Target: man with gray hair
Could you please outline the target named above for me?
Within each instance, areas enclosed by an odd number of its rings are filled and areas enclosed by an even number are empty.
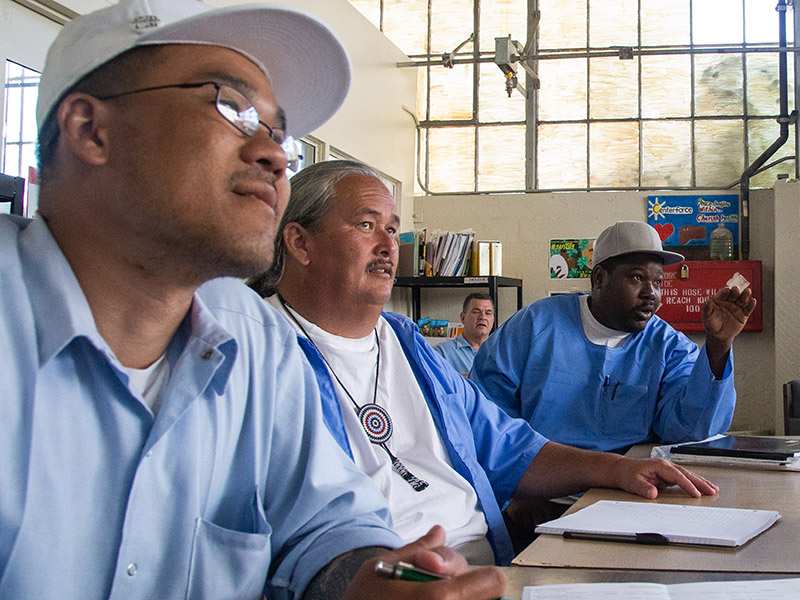
[[[276,228],[288,198],[287,164],[298,156],[291,135],[303,136],[325,122],[343,102],[349,83],[349,61],[340,39],[325,25],[304,11],[271,5],[244,5],[215,10],[196,0],[125,0],[67,23],[52,46],[42,75],[37,111],[40,134],[41,187],[38,219],[0,216],[0,348],[5,359],[0,378],[0,599],[62,598],[74,600],[281,599],[493,598],[503,593],[503,575],[493,568],[467,574],[464,559],[446,548],[439,528],[406,547],[390,528],[386,502],[333,441],[323,425],[315,377],[301,355],[293,328],[236,279],[250,276],[268,267]],[[375,569],[378,560],[410,562],[453,578],[425,585],[392,580]]]
[[[732,342],[741,331],[756,304],[750,289],[724,288],[706,301],[702,316],[707,340],[702,350],[656,315],[661,296],[662,266],[682,261],[684,256],[663,250],[657,231],[642,221],[621,221],[603,231],[595,241],[590,295],[572,294],[540,299],[515,314],[494,333],[477,355],[469,378],[511,416],[523,418],[550,439],[583,448],[608,451],[623,451],[635,444],[653,440],[680,442],[699,440],[728,430],[735,405]]]
[[[332,161],[309,166],[293,177],[291,196],[275,241],[275,263],[266,275],[250,283],[260,294],[271,297],[297,330],[298,339],[318,379],[326,426],[357,466],[370,476],[388,501],[395,528],[404,540],[411,540],[438,523],[447,533],[447,544],[464,553],[473,564],[508,564],[514,554],[500,510],[512,498],[519,503],[580,491],[592,486],[618,487],[653,499],[662,485],[678,484],[692,496],[717,493],[714,485],[682,468],[660,460],[637,461],[615,455],[581,450],[550,442],[534,431],[526,421],[509,417],[455,370],[425,342],[410,319],[382,310],[390,298],[398,256],[397,233],[399,219],[394,199],[375,171],[352,161]]]

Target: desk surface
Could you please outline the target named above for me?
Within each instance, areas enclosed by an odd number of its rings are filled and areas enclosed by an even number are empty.
[[[661,583],[675,583],[706,580],[757,579],[769,577],[797,577],[800,572],[800,554],[796,545],[800,539],[800,473],[717,467],[696,466],[692,469],[720,486],[719,496],[693,499],[676,489],[662,490],[655,502],[665,503],[776,510],[782,515],[776,524],[740,548],[732,550],[722,549],[644,546],[624,543],[568,540],[552,535],[541,535],[513,561],[513,566],[505,570],[509,581],[507,597],[519,598],[524,585],[610,581],[649,581]],[[618,490],[592,489],[571,508],[569,513],[601,499],[649,502],[644,499]],[[648,456],[649,447],[633,448],[629,455]]]

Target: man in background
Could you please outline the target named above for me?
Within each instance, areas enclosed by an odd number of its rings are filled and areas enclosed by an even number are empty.
[[[375,171],[361,163],[339,160],[314,164],[293,176],[291,197],[275,240],[274,261],[268,272],[250,283],[259,293],[273,299],[296,329],[299,341],[319,381],[326,424],[337,441],[387,498],[395,527],[403,539],[412,539],[435,523],[444,526],[448,544],[463,553],[472,564],[508,564],[514,554],[500,510],[512,498],[519,503],[571,493],[595,486],[616,487],[653,499],[661,486],[676,484],[693,496],[716,493],[716,486],[684,469],[660,460],[637,461],[612,454],[585,451],[547,441],[522,420],[509,417],[432,350],[409,318],[382,310],[390,298],[398,256],[397,233],[399,219],[394,199]]]
[[[660,304],[663,266],[684,260],[680,254],[664,251],[658,233],[643,221],[621,221],[603,231],[595,242],[590,295],[570,294],[542,299],[517,312],[492,335],[477,354],[470,377],[481,390],[511,416],[524,418],[547,438],[578,447],[606,451],[624,451],[632,445],[648,441],[679,442],[699,440],[728,430],[735,407],[732,344],[756,305],[750,289],[724,288],[704,304],[702,316],[707,338],[702,350],[655,314]]]
[[[41,79],[37,110],[41,185],[38,219],[0,216],[0,348],[5,359],[0,378],[0,598],[11,600],[55,597],[78,600],[153,599],[369,598],[496,597],[503,592],[503,576],[493,568],[467,574],[464,559],[443,547],[444,533],[436,528],[415,544],[390,552],[402,542],[389,528],[385,501],[339,449],[323,426],[316,383],[286,322],[238,281],[269,266],[276,228],[288,198],[287,161],[298,158],[290,134],[302,136],[323,124],[342,103],[349,84],[349,61],[341,42],[323,23],[296,9],[262,5],[213,9],[195,0],[126,0],[67,23],[51,47]],[[395,581],[374,572],[375,558],[411,562],[454,578],[426,585]]]
[[[494,306],[491,298],[487,293],[477,292],[469,294],[465,299],[460,317],[463,328],[462,334],[452,340],[447,340],[436,345],[434,349],[446,359],[456,371],[465,376],[469,374],[475,356],[480,347],[490,334],[494,323]]]

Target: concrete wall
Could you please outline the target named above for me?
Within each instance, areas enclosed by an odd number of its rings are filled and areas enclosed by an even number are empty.
[[[555,238],[594,238],[606,227],[621,219],[646,220],[646,192],[592,192],[588,193],[532,194],[489,196],[472,195],[417,197],[415,203],[416,226],[454,230],[473,227],[479,239],[497,239],[503,242],[503,275],[523,278],[524,305],[542,298],[552,291],[589,290],[588,280],[550,280],[549,275],[549,240]],[[796,240],[800,225],[800,181],[779,181],[774,190],[761,190],[751,193],[751,260],[762,260],[764,331],[744,332],[735,342],[736,386],[739,397],[732,430],[771,431],[782,428],[781,384],[788,379],[800,378],[800,358],[795,344],[800,337],[799,309],[800,273]],[[422,314],[457,321],[464,290],[422,290]],[[516,310],[515,291],[500,289],[499,314],[502,322]],[[407,290],[397,290],[394,299],[395,308],[410,315]],[[690,334],[695,343],[702,344],[703,334]]]

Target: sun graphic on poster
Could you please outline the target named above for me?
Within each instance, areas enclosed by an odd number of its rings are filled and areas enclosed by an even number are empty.
[[[667,205],[660,202],[659,198],[655,198],[653,202],[648,201],[649,208],[649,212],[648,217],[653,217],[653,221],[658,221],[659,218],[665,218],[665,217],[662,211]]]

